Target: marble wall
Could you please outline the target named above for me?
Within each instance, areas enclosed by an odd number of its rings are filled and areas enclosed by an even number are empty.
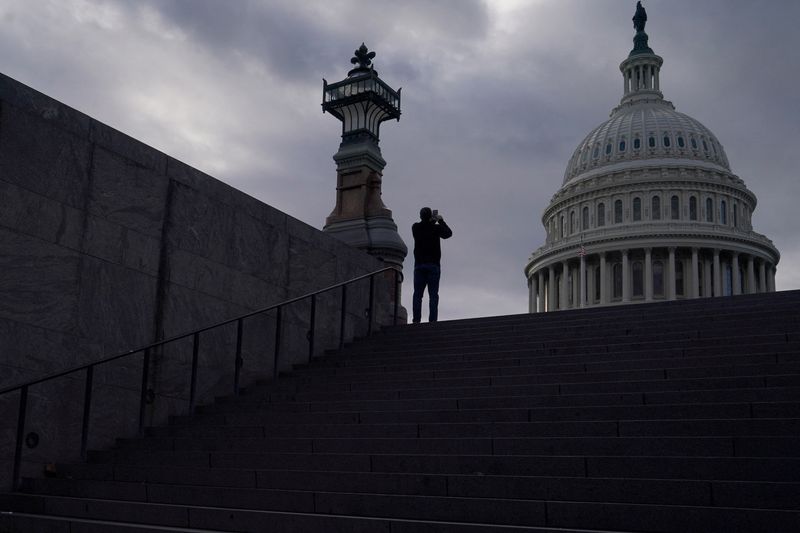
[[[0,388],[167,338],[316,290],[384,267],[383,263],[203,173],[7,77],[0,75]],[[24,471],[35,475],[45,463],[74,459],[79,445],[85,373],[79,373],[31,388],[26,431],[39,435],[38,446],[24,449]],[[134,355],[96,368],[89,447],[100,448],[137,431],[142,355]],[[149,378],[155,396],[148,408],[148,423],[158,423],[187,409],[192,350],[190,341],[181,341],[154,352]],[[236,324],[201,335],[198,383],[201,402],[232,391],[236,334]],[[275,346],[275,312],[244,321],[242,383],[270,376]],[[308,358],[309,301],[291,305],[283,311],[280,348],[282,369]],[[7,487],[16,428],[17,392],[0,397],[0,486]],[[340,294],[338,290],[318,298],[316,352],[338,345]],[[364,335],[367,329],[368,281],[348,289],[347,339]],[[392,275],[385,275],[376,283],[376,323],[391,323],[393,307]]]

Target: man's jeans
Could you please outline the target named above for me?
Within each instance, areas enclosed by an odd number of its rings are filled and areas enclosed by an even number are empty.
[[[426,285],[428,289],[429,299],[429,322],[436,322],[438,317],[438,302],[439,298],[438,294],[441,271],[440,266],[435,264],[421,264],[415,266],[414,271],[413,315],[412,319],[414,323],[419,323],[421,319],[421,311],[423,295]]]

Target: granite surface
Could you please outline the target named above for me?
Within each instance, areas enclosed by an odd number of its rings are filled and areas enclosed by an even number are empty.
[[[114,129],[0,74],[0,389],[186,332],[338,283],[384,267],[380,261]],[[40,436],[36,448],[24,448],[24,470],[36,474],[45,463],[74,459],[79,448],[85,370],[30,389],[27,430]],[[142,365],[141,353],[96,367],[89,446],[99,448],[137,432]],[[155,424],[188,409],[192,346],[191,337],[152,351],[148,382],[153,397],[146,410],[148,424]],[[232,391],[236,352],[236,323],[200,335],[198,382],[198,398],[201,402]],[[271,376],[276,343],[276,312],[272,311],[243,321],[241,385]],[[310,303],[304,300],[283,309],[279,345],[281,370],[307,359]],[[341,294],[338,289],[317,298],[315,353],[338,345]],[[0,484],[6,486],[16,430],[17,392],[0,397]],[[348,289],[346,338],[367,332],[368,281]],[[390,274],[375,281],[376,324],[391,323],[394,293]]]

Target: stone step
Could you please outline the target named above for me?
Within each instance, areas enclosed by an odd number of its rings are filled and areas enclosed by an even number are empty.
[[[242,397],[230,402],[231,405],[252,409],[265,403],[337,401],[431,399],[459,399],[498,396],[525,396],[585,394],[661,392],[672,391],[701,391],[719,389],[742,389],[784,387],[800,387],[800,374],[792,374],[780,376],[750,376],[715,378],[661,379],[622,381],[592,381],[590,376],[586,380],[567,383],[552,383],[516,385],[491,385],[443,388],[430,386],[422,388],[381,389],[335,392],[324,392],[272,393],[266,398],[248,398]],[[224,405],[218,404],[207,408],[204,412],[219,412],[227,410]]]
[[[556,328],[549,334],[527,331],[501,332],[482,334],[477,333],[454,335],[448,337],[438,336],[427,339],[421,339],[411,336],[390,340],[384,339],[379,343],[377,339],[353,344],[347,348],[345,357],[350,358],[365,354],[375,354],[404,352],[411,353],[422,350],[441,350],[447,348],[462,346],[479,346],[487,348],[502,346],[506,344],[522,344],[538,348],[570,348],[588,345],[609,345],[626,344],[634,342],[661,342],[685,344],[689,342],[701,345],[733,343],[732,339],[747,340],[754,342],[762,342],[777,339],[785,340],[795,338],[796,322],[773,322],[759,326],[744,326],[739,322],[734,321],[726,327],[709,330],[698,330],[696,322],[681,329],[673,328],[655,328],[651,331],[640,329],[626,328],[618,331],[605,328],[571,332]]]
[[[0,531],[14,533],[156,533],[160,532],[187,533],[214,533],[220,530],[160,526],[154,526],[142,524],[127,523],[118,521],[96,520],[22,513],[7,513],[0,511]]]
[[[369,518],[353,516],[336,516],[311,513],[289,513],[272,511],[236,510],[216,507],[178,506],[139,503],[124,507],[118,503],[93,500],[91,507],[87,504],[83,515],[98,510],[108,514],[124,514],[171,512],[176,508],[183,510],[186,517],[184,522],[203,527],[202,531],[234,531],[263,532],[265,524],[269,524],[270,533],[324,532],[371,533],[631,533],[620,529],[582,529],[540,526],[506,526],[490,524],[459,522],[427,521],[407,519]],[[16,497],[16,505],[31,508],[60,508],[76,515],[81,513],[73,499],[26,495]],[[89,520],[57,517],[61,520],[69,520],[70,524],[85,523]],[[94,532],[98,529],[88,529],[80,531]],[[40,515],[34,515],[40,520],[47,518]],[[92,521],[98,523],[120,523],[110,522]]]
[[[442,342],[448,340],[467,338],[481,339],[523,335],[531,336],[537,339],[558,342],[567,341],[582,337],[652,334],[660,336],[671,334],[677,337],[688,336],[692,338],[720,337],[731,333],[734,326],[739,325],[743,334],[766,332],[777,332],[796,331],[797,318],[794,314],[797,305],[792,305],[760,313],[748,310],[733,314],[714,316],[707,313],[687,314],[681,313],[670,316],[656,316],[644,318],[636,316],[622,317],[611,320],[599,320],[583,318],[579,321],[553,321],[549,323],[537,322],[493,325],[481,324],[459,328],[448,327],[444,322],[425,330],[419,329],[419,325],[403,326],[390,333],[381,332],[369,338],[358,339],[346,345],[347,349],[369,346],[379,347],[397,342],[406,343]],[[697,328],[701,320],[705,327]]]
[[[424,323],[413,326],[418,332],[462,328],[472,329],[499,324],[528,324],[567,323],[574,321],[602,321],[613,323],[622,319],[631,320],[662,317],[697,315],[712,323],[716,319],[725,315],[745,313],[751,316],[781,307],[796,309],[800,306],[800,294],[796,291],[781,291],[773,293],[756,295],[744,295],[722,298],[668,301],[628,306],[618,306],[573,310],[566,310],[553,313],[523,314],[445,321],[434,324]],[[383,329],[383,333],[394,334],[407,326],[390,326]]]
[[[224,451],[247,453],[364,454],[394,453],[450,454],[541,455],[661,455],[684,456],[769,456],[792,457],[800,456],[800,448],[792,448],[800,443],[799,436],[679,436],[675,437],[629,436],[616,437],[602,436],[548,437],[475,437],[467,440],[459,438],[393,438],[383,437],[363,438],[351,437],[329,438],[247,438],[145,439],[121,439],[116,449],[92,452],[91,459],[97,463],[118,463],[147,459],[147,452],[169,452],[178,451],[206,453]],[[760,453],[757,446],[764,447]]]
[[[575,369],[568,367],[571,372],[559,373],[554,372],[540,373],[529,367],[519,367],[518,372],[510,374],[464,377],[423,378],[420,374],[415,380],[413,375],[391,375],[386,380],[371,380],[361,377],[354,381],[304,383],[279,380],[275,385],[262,387],[239,397],[231,396],[218,399],[218,403],[233,402],[245,403],[291,393],[314,394],[320,392],[331,392],[335,393],[380,390],[448,389],[474,387],[507,387],[521,385],[537,385],[556,384],[566,386],[575,383],[617,383],[656,380],[677,381],[688,379],[706,378],[719,379],[731,377],[758,377],[800,375],[800,362],[775,363],[678,368],[644,368],[624,370],[598,370],[588,371],[584,368]]]
[[[520,422],[568,420],[632,420],[665,419],[752,418],[800,418],[800,402],[786,402],[671,404],[623,406],[545,407],[526,408],[515,406],[486,409],[476,408],[472,409],[380,411],[371,406],[372,410],[341,412],[336,411],[299,413],[262,412],[250,413],[244,412],[202,416],[197,416],[192,424],[179,424],[147,429],[147,435],[157,437],[198,437],[227,432],[232,436],[239,435],[239,431],[252,432],[241,434],[247,436],[264,436],[263,428],[271,424],[308,424],[323,423],[334,424],[414,423],[497,422]]]
[[[655,367],[667,368],[671,367],[716,366],[778,362],[797,362],[798,355],[776,353],[771,351],[743,354],[731,354],[712,356],[684,357],[682,350],[668,350],[663,356],[661,352],[625,352],[618,354],[601,353],[592,355],[520,357],[490,356],[480,359],[472,359],[459,362],[457,366],[450,362],[406,363],[399,361],[387,364],[334,367],[305,367],[296,370],[285,378],[298,381],[323,379],[341,381],[367,375],[372,379],[379,379],[387,374],[416,373],[430,377],[467,377],[477,375],[500,375],[519,372],[519,366],[544,373],[558,373],[560,368],[603,369],[610,370]]]
[[[694,419],[677,417],[665,419],[652,418],[640,419],[615,417],[613,411],[604,416],[570,419],[566,418],[517,422],[416,422],[338,424],[318,423],[266,424],[262,426],[233,426],[189,427],[180,439],[165,437],[161,440],[178,443],[185,440],[191,441],[202,438],[232,440],[239,443],[248,439],[282,438],[450,438],[564,436],[683,436],[742,435],[783,436],[800,435],[800,418],[736,418],[735,407],[728,414],[730,418],[704,418]],[[160,439],[153,437],[142,441],[158,447]],[[741,409],[748,415],[750,410]]]
[[[201,408],[198,415],[173,417],[171,422],[177,425],[189,425],[207,423],[218,425],[226,423],[227,416],[231,414],[245,416],[255,413],[290,415],[304,413],[340,413],[337,417],[346,416],[341,413],[382,411],[380,412],[483,409],[562,407],[600,407],[620,405],[670,405],[749,402],[754,403],[787,402],[792,403],[800,397],[800,387],[760,388],[683,391],[672,392],[604,393],[596,394],[495,396],[454,399],[335,401],[244,404],[229,403]]]
[[[131,502],[87,497],[77,498],[66,496],[38,496],[46,508],[51,507],[62,515],[82,517],[89,511],[93,514],[120,512],[129,515],[125,518],[131,522],[144,522],[134,511],[154,516],[153,510],[187,511],[177,527],[216,525],[198,519],[192,522],[191,511],[198,508],[217,511],[235,509],[294,512],[352,516],[497,524],[527,526],[568,525],[597,527],[597,521],[590,524],[588,518],[602,521],[605,514],[615,509],[620,516],[614,520],[613,527],[651,528],[657,525],[659,531],[678,531],[677,527],[690,525],[684,515],[702,516],[704,526],[706,531],[722,531],[714,526],[723,525],[729,528],[744,520],[758,523],[759,528],[748,531],[767,531],[766,527],[775,528],[800,527],[800,512],[793,511],[683,505],[613,503],[607,502],[522,500],[512,499],[401,495],[331,492],[322,492],[182,486],[147,485],[147,502]],[[162,522],[177,521],[177,516],[161,517]],[[665,511],[680,515],[677,520]],[[551,505],[555,511],[555,517],[550,516]],[[660,520],[656,522],[649,513],[656,515]],[[789,531],[789,529],[773,529],[770,531]],[[568,508],[575,514],[569,516]]]
[[[215,485],[213,481],[220,476],[207,476],[214,470],[204,470],[191,473],[192,486],[211,487],[216,494],[223,488],[234,488],[250,497],[282,495],[280,491],[300,491],[304,497],[312,486],[315,493],[326,492],[364,494],[380,494],[499,499],[603,502],[618,503],[649,503],[719,507],[746,507],[757,502],[760,509],[800,509],[800,483],[707,481],[647,479],[462,475],[436,475],[420,474],[262,470],[250,471],[246,477],[240,476],[241,484],[233,483],[234,477],[229,476],[224,486]],[[187,484],[180,469],[171,469],[171,477],[146,472],[137,479],[108,481],[64,479],[25,479],[24,492],[34,494],[161,503],[153,498],[163,491],[164,486],[177,489]],[[204,474],[206,483],[197,483]],[[264,492],[248,493],[247,489]]]
[[[550,365],[516,365],[491,367],[463,370],[424,372],[393,372],[342,374],[328,376],[302,377],[281,380],[281,384],[267,385],[247,391],[246,397],[272,391],[297,390],[313,390],[322,386],[326,390],[339,390],[350,384],[350,390],[357,390],[363,382],[376,383],[406,381],[457,380],[461,379],[513,377],[520,380],[530,377],[530,382],[550,376],[560,376],[580,374],[599,375],[606,373],[642,371],[648,370],[661,372],[668,377],[715,377],[745,375],[764,375],[800,373],[800,360],[789,362],[778,362],[776,353],[754,356],[651,359],[589,363],[574,363]]]
[[[566,445],[568,450],[578,452],[593,444],[599,444],[617,453],[640,451],[648,453],[646,446],[650,443],[650,455],[567,455],[540,439],[475,439],[459,444],[457,439],[416,441],[417,447],[401,448],[389,439],[362,441],[380,449],[373,453],[359,453],[345,446],[359,443],[328,439],[330,453],[323,450],[307,453],[226,450],[206,452],[190,451],[114,450],[90,455],[90,461],[106,464],[160,467],[165,466],[240,469],[268,469],[445,474],[471,474],[477,472],[496,475],[688,479],[796,482],[800,459],[790,447],[797,444],[797,438],[736,437],[731,439],[713,437],[705,442],[698,439],[664,439],[661,443],[622,439],[615,448],[613,439],[604,444],[600,439],[565,439],[553,441]],[[546,455],[532,455],[530,450],[557,453]],[[711,455],[715,447],[720,449],[727,455]],[[765,456],[729,455],[746,454],[752,451]],[[788,451],[794,456],[782,457],[780,451]],[[771,445],[776,456],[767,455]],[[761,445],[767,452],[758,451]]]
[[[696,350],[711,349],[718,351],[728,351],[732,348],[741,349],[752,349],[760,346],[788,344],[796,349],[800,343],[800,334],[782,332],[778,333],[743,336],[731,336],[703,339],[654,339],[646,334],[634,337],[614,338],[580,339],[570,343],[552,344],[530,340],[509,338],[500,339],[490,343],[482,343],[466,340],[455,340],[440,346],[422,345],[388,344],[384,349],[374,349],[370,347],[348,350],[347,355],[336,357],[339,362],[350,361],[354,364],[359,362],[391,361],[401,358],[423,358],[427,356],[434,356],[482,353],[480,354],[520,351],[535,355],[580,354],[610,352],[641,351],[654,348],[661,349],[675,348],[682,349],[689,347]]]
[[[778,338],[778,342],[749,344],[743,343],[731,346],[713,345],[700,347],[689,344],[669,347],[662,343],[654,343],[647,345],[640,343],[629,344],[620,349],[620,346],[602,346],[590,345],[569,350],[556,348],[548,349],[534,348],[523,346],[511,349],[507,347],[496,347],[488,350],[480,347],[471,348],[467,347],[445,351],[441,350],[424,354],[412,352],[387,355],[369,354],[347,359],[343,358],[337,360],[337,367],[368,367],[398,365],[410,365],[440,363],[455,365],[465,361],[511,358],[542,360],[541,358],[550,357],[549,363],[569,362],[582,361],[593,358],[604,359],[612,358],[663,357],[699,357],[758,354],[768,353],[779,354],[800,354],[800,342],[787,342]]]
[[[72,480],[92,480],[160,484],[190,484],[203,486],[305,490],[309,487],[328,492],[363,492],[400,494],[531,499],[653,503],[669,501],[674,504],[796,509],[800,506],[800,484],[785,482],[710,481],[565,477],[501,476],[481,474],[436,474],[283,470],[264,470],[164,467],[137,467],[118,465],[102,474],[92,471],[85,465],[59,465],[60,473]],[[34,488],[28,488],[35,492],[42,492]]]

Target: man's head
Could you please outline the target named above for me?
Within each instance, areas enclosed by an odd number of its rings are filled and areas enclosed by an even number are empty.
[[[424,222],[431,220],[432,216],[432,212],[431,208],[427,207],[423,207],[420,211],[420,219]]]

